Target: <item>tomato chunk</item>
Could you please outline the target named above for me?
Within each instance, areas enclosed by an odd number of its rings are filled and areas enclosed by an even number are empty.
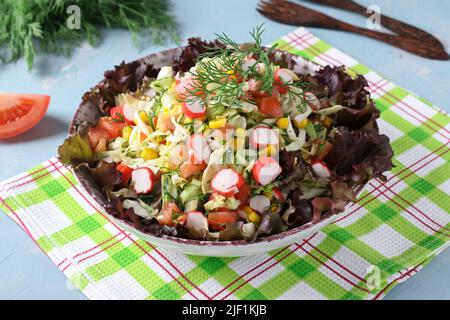
[[[222,230],[224,229],[226,224],[231,223],[233,223],[237,221],[237,214],[235,211],[231,211],[227,210],[228,211],[222,211],[212,212],[208,214],[208,223],[210,227],[216,230]]]
[[[126,120],[124,114],[124,109],[123,105],[119,105],[121,106],[117,106],[110,109],[110,114],[111,118],[119,122],[125,122]]]
[[[123,163],[120,163],[116,168],[122,175],[121,181],[123,186],[127,185],[131,177],[131,176],[133,169],[129,167]]]
[[[114,139],[121,135],[121,130],[125,127],[125,123],[116,121],[113,118],[109,117],[103,117],[101,118],[100,118],[98,123],[96,127],[103,129],[108,133],[110,139]]]
[[[240,204],[239,208],[241,209],[245,207],[248,201],[250,193],[250,186],[246,183],[245,183],[240,187],[239,192],[234,195],[235,199],[240,200],[241,203]]]
[[[279,118],[283,116],[282,108],[280,103],[278,99],[274,97],[265,97],[260,100],[260,102],[258,106],[260,112],[264,114],[273,118]]]
[[[0,93],[0,140],[15,137],[33,128],[44,116],[48,108],[50,97],[46,95],[24,94],[4,93]]]
[[[182,212],[174,202],[165,203],[161,211],[163,213],[157,217],[159,224],[172,226],[178,224],[184,224],[186,220],[187,216],[186,214]]]

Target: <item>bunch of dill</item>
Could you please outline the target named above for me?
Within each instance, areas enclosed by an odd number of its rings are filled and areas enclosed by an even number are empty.
[[[53,54],[61,54],[70,55],[72,51],[84,41],[93,46],[97,45],[101,40],[100,27],[127,29],[131,32],[134,44],[138,47],[145,43],[161,44],[167,40],[178,41],[178,27],[173,17],[169,12],[170,6],[166,0],[0,0],[0,60],[5,63],[16,61],[21,57],[25,57],[28,67],[32,69],[35,54],[40,51]]]

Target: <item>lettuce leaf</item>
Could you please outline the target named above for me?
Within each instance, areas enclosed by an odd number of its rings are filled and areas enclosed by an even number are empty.
[[[383,172],[390,170],[393,166],[392,161],[393,151],[389,143],[389,138],[381,134],[374,130],[359,130],[351,131],[344,127],[340,127],[332,142],[332,148],[325,158],[325,162],[335,175],[350,178],[360,184],[365,183],[370,179],[382,177]]]
[[[87,163],[93,161],[94,157],[94,153],[90,145],[88,139],[86,135],[77,134],[64,140],[63,144],[59,146],[58,151],[59,158],[62,163],[66,165],[74,165],[82,163]]]
[[[115,186],[121,184],[122,180],[122,173],[116,169],[117,164],[113,162],[108,162],[102,161],[98,163],[96,168],[91,169],[91,174],[95,182],[103,189],[109,187]]]
[[[326,66],[320,70],[313,76],[309,76],[308,79],[311,83],[311,91],[318,97],[323,108],[328,108],[337,105],[342,105],[343,109],[336,114],[336,126],[344,126],[353,130],[364,128],[376,128],[376,124],[375,120],[379,117],[380,112],[370,98],[370,93],[365,89],[368,85],[367,81],[363,76],[357,75],[354,79],[346,71],[344,66],[336,67]]]

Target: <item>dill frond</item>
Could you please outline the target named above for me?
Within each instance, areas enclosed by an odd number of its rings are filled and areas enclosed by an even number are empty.
[[[175,42],[179,41],[178,34],[178,26],[169,11],[170,7],[167,0],[34,0],[1,0],[0,5],[0,60],[5,63],[16,61],[24,56],[29,68],[32,68],[36,53],[41,52],[59,55],[70,55],[81,43],[85,41],[94,46],[100,43],[102,37],[100,31],[102,27],[128,29],[131,33],[134,44],[138,47],[143,47],[150,43],[161,44],[170,39]],[[68,29],[67,20],[70,15],[66,11],[71,4],[79,7],[81,12],[80,23],[80,29]]]

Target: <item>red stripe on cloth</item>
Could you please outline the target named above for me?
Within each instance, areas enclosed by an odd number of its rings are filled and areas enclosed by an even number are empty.
[[[290,34],[286,36],[289,40],[291,44],[298,45],[303,48],[303,49],[316,56],[323,60],[329,64],[334,66],[339,65],[343,65],[340,62],[336,63],[328,58],[325,54],[314,48],[309,44],[304,36],[300,37],[294,34]],[[302,42],[303,43],[307,43],[307,47],[303,46]]]
[[[431,222],[433,223],[440,228],[445,230],[450,231],[450,229],[445,226],[444,226],[437,222],[426,214],[420,209],[415,206],[415,205],[408,201],[398,194],[388,187],[385,188],[390,192],[396,197],[397,197],[404,202],[410,207],[411,207]]]
[[[357,204],[360,201],[371,194],[372,193],[379,190],[382,186],[384,186],[390,181],[404,172],[410,169],[433,154],[437,155],[438,156],[431,161],[433,161],[444,154],[450,150],[448,149],[442,154],[438,155],[437,152],[441,149],[447,146],[450,142],[448,142],[444,145],[441,145],[440,147],[435,150],[431,151],[430,153],[423,157],[418,160],[412,164],[400,170],[400,171],[393,175],[384,182],[383,182],[375,188],[373,189],[350,206],[350,208]],[[409,176],[415,172],[413,171],[407,175],[401,179],[400,179],[390,186],[391,187],[392,187]],[[430,163],[425,163],[426,164],[421,166],[416,170],[421,169]]]
[[[403,101],[397,98],[396,97],[397,102],[395,102],[389,99],[385,96],[383,96],[383,99],[389,102],[394,107],[396,107],[422,124],[427,127],[431,130],[437,133],[447,140],[450,140],[450,138],[445,135],[439,131],[440,129],[437,129],[425,122],[423,120],[402,108],[399,104],[399,103]],[[379,86],[373,85],[373,92],[377,93],[378,95],[377,91],[379,90],[383,93],[388,95],[394,97],[393,95]],[[426,121],[428,121],[432,123],[432,119],[428,118],[423,115],[421,117],[425,117]],[[441,129],[445,129],[444,127],[441,127]],[[388,83],[384,84],[385,85]]]
[[[446,149],[441,155],[437,155],[437,156],[431,159],[419,167],[413,170],[407,175],[403,177],[402,176],[402,180],[399,179],[399,180],[390,186],[390,188],[391,188],[401,181],[402,181],[411,175],[417,172],[424,167],[428,165],[434,161],[441,156],[448,152],[450,149]],[[345,219],[354,213],[362,207],[374,200],[375,198],[379,196],[379,193],[377,196],[371,199],[363,204],[361,204],[354,210],[348,214],[340,218],[335,220],[333,223],[334,224]],[[381,192],[380,188],[382,186],[380,186],[378,187],[377,187],[365,196],[361,198],[365,198],[366,197],[370,194],[371,194],[377,190]],[[357,202],[360,202],[361,199]]]
[[[396,100],[397,100],[398,103],[402,104],[406,107],[420,116],[424,118],[428,121],[432,123],[441,129],[450,134],[450,131],[440,124],[434,120],[430,118],[424,114],[417,110],[417,108],[414,108],[408,104],[391,93],[385,90],[381,87],[378,87],[378,90],[379,89],[392,98]],[[394,102],[389,102],[392,103]]]
[[[123,241],[126,237],[127,236],[123,233],[123,237],[122,237],[111,244],[88,256],[80,259],[77,261],[73,263],[78,264],[79,264],[85,261],[94,257],[112,247]],[[78,256],[89,252],[101,246],[99,245],[98,245],[82,253],[77,255]],[[67,266],[61,270],[63,272],[69,267],[73,264],[70,260]],[[108,243],[110,239],[114,239],[119,236],[123,232],[121,232],[114,237],[109,239],[102,244]],[[67,260],[69,259],[65,258],[60,264],[61,264]]]
[[[120,235],[125,233],[125,231],[123,230],[109,238],[105,240],[99,244],[95,246],[91,247],[91,248],[84,251],[73,256],[72,259],[75,259],[80,256],[90,252],[91,251],[95,249],[104,245],[114,239],[115,239],[120,236]]]
[[[389,80],[382,78],[380,79],[375,82],[374,82],[370,85],[369,85],[368,89],[369,91],[373,90],[371,88],[375,86],[379,85],[383,86],[389,83]],[[381,83],[384,81],[386,83]]]
[[[57,170],[58,169],[52,169],[48,171],[39,176],[35,177],[32,177],[31,179],[21,183],[17,185],[10,185],[6,188],[2,190],[0,190],[2,192],[8,192],[9,190],[16,189],[20,187],[24,186],[28,184],[36,181],[40,179],[49,175]],[[29,177],[32,175],[30,174],[28,177]],[[62,166],[58,167],[61,168]]]
[[[166,271],[168,275],[172,277],[172,279],[176,281],[186,292],[196,299],[200,299],[190,291],[163,265],[154,257],[141,246],[133,239],[127,235],[128,239],[132,242],[150,258],[164,270]],[[96,208],[72,182],[64,173],[57,169],[58,171],[69,183],[82,197],[95,211],[101,215],[106,219],[116,228],[121,231],[122,229]],[[185,275],[181,273],[178,269],[174,268],[184,279],[207,298],[209,298],[203,291],[196,286],[188,279],[187,279]],[[160,254],[167,262],[168,259]],[[56,168],[55,164],[51,161],[50,161],[53,165]]]
[[[122,241],[128,237],[126,234],[122,234],[124,235],[120,238],[116,239],[117,240],[113,242],[104,248],[99,248],[101,249],[91,255],[82,258],[76,262],[77,264],[87,260],[99,254],[104,252],[108,249],[114,246]]]
[[[385,286],[372,300],[376,300],[381,297],[382,294],[394,283],[408,276],[412,276],[412,273],[418,269],[422,264],[421,262],[420,264],[419,264],[405,273],[396,278]]]
[[[234,284],[235,283],[249,274],[255,270],[266,264],[271,261],[274,260],[275,257],[279,255],[283,252],[287,250],[290,246],[287,246],[282,249],[278,251],[273,255],[267,259],[255,266],[248,270],[244,273],[231,282],[212,296],[211,297],[212,300]]]
[[[299,248],[303,251],[310,256],[315,260],[338,276],[340,278],[354,287],[359,289],[368,293],[370,293],[370,291],[368,289],[361,287],[357,284],[354,283],[343,275],[337,271],[333,268],[326,264],[326,262],[324,262],[319,259],[310,252],[304,249],[305,248]]]
[[[69,260],[66,258],[64,258],[61,262],[57,264],[58,269],[62,264],[63,266],[63,262],[64,263]]]
[[[299,45],[308,51],[316,55],[323,60],[333,65],[340,65],[345,64],[334,57],[328,55],[324,52],[321,52],[313,47],[307,40],[299,38],[297,35],[293,34],[287,37],[290,39],[294,38],[295,43]],[[423,114],[419,112],[397,97],[388,92],[381,88],[380,88],[384,93],[390,96],[413,111],[417,113],[423,117],[428,121],[436,125],[441,129],[447,132],[450,132],[445,128],[438,123]],[[432,130],[443,136],[444,138],[449,139],[449,138],[442,134],[440,131],[433,128],[427,124],[421,121],[424,125],[428,126]],[[397,105],[402,111],[408,114],[413,117],[412,115],[405,110],[401,108]],[[309,47],[305,47],[301,44],[304,43]],[[367,79],[368,83],[371,84],[372,82]],[[325,56],[328,59],[324,59]]]
[[[72,266],[72,263],[70,263],[67,265],[62,269],[61,268],[61,272],[63,272],[64,273],[68,268]]]
[[[419,222],[431,230],[437,233],[441,234],[445,236],[450,237],[450,234],[447,234],[440,231],[429,225],[425,222],[419,218],[414,214],[411,212],[406,208],[397,202],[397,201],[385,194],[385,191],[381,191],[382,195],[386,197],[387,199],[395,204],[400,208],[411,216],[413,217]]]
[[[314,238],[317,234],[317,233],[312,234],[309,238],[303,240],[301,244],[295,243],[296,248],[292,250],[284,256],[278,260],[277,260],[272,264],[266,268],[257,273],[248,279],[242,279],[243,281],[241,284],[231,291],[225,296],[220,300],[224,300],[229,296],[238,290],[247,283],[248,285],[250,281],[261,275],[275,266],[292,254],[305,244],[307,240],[310,240]]]
[[[366,283],[366,280],[349,269],[340,263],[335,259],[319,249],[313,245],[308,241],[305,242],[310,246],[316,251],[323,256],[336,264],[348,273],[355,277],[357,279]]]
[[[293,45],[292,41],[290,37],[287,38],[289,39],[287,43],[281,46],[276,49],[282,50],[286,49],[288,47]],[[301,36],[296,36],[300,39],[309,39],[314,37],[314,35],[310,33],[307,33]]]
[[[14,180],[9,181],[3,185],[3,187],[6,186],[19,182],[24,179],[29,177],[31,175],[36,174],[42,171],[47,169],[53,165],[50,164],[46,166],[35,171],[32,171],[21,177]]]

